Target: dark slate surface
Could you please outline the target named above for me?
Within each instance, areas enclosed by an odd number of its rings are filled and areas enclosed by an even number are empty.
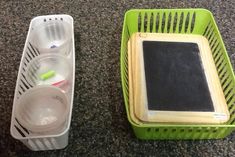
[[[210,112],[214,111],[214,109],[211,98],[204,71],[202,66],[202,62],[199,53],[200,53],[199,49],[198,44],[194,43],[172,42],[147,41],[143,41],[143,53],[147,95],[148,107],[149,110],[176,111],[206,111]]]
[[[181,1],[159,1],[155,0],[147,1],[123,1],[109,0],[69,1],[64,0],[58,1],[46,1],[39,0],[32,2],[29,0],[22,2],[7,0],[1,0],[0,3],[0,157],[29,156],[37,157],[42,156],[58,157],[67,156],[71,157],[76,156],[184,156],[235,156],[235,133],[222,140],[179,141],[143,141],[136,139],[128,122],[125,113],[120,81],[120,73],[119,62],[120,46],[122,23],[125,11],[132,8],[178,8],[201,7],[206,8],[212,11],[214,15],[231,58],[235,48],[235,0],[229,0]],[[73,116],[72,120],[69,144],[64,150],[51,151],[47,152],[31,152],[21,143],[13,139],[9,133],[12,104],[16,78],[22,52],[28,27],[31,19],[35,16],[56,13],[64,13],[72,15],[75,21],[76,55],[76,80]]]

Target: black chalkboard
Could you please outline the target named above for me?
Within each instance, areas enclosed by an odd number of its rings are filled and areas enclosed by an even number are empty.
[[[143,41],[143,47],[144,65],[146,81],[147,96],[148,102],[148,109],[151,110],[174,111],[192,111],[205,112],[203,111],[213,112],[214,110],[208,86],[204,72],[199,54],[199,49],[197,43],[175,42],[149,41]]]

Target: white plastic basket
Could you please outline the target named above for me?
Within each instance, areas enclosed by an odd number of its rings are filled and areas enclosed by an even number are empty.
[[[47,15],[45,16],[39,16],[32,19],[29,28],[24,48],[19,69],[15,91],[11,121],[11,125],[10,130],[11,134],[14,138],[19,140],[25,144],[28,148],[34,151],[42,150],[46,150],[61,149],[68,145],[68,135],[71,121],[73,101],[74,86],[75,76],[75,53],[73,25],[73,18],[68,15]],[[45,52],[48,53],[55,53],[55,49],[51,52],[43,51],[40,52],[40,50],[34,42],[35,38],[31,38],[34,30],[40,25],[44,23],[48,23],[53,21],[58,21],[66,23],[66,27],[71,27],[71,40],[69,50],[71,52],[66,52],[66,57],[71,64],[72,62],[71,76],[69,81],[71,86],[66,93],[69,103],[69,113],[66,119],[66,121],[62,127],[62,131],[58,133],[55,132],[51,133],[38,133],[32,132],[26,128],[23,127],[15,117],[15,111],[16,105],[19,99],[26,91],[37,85],[29,82],[27,79],[26,73],[27,67],[34,58],[41,55]],[[56,34],[55,30],[48,30],[48,33]],[[59,26],[56,31],[62,32],[64,30],[60,30]]]

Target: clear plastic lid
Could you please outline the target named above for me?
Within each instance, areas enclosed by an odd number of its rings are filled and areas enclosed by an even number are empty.
[[[40,24],[33,28],[31,36],[30,36],[32,44],[38,49],[40,53],[54,53],[58,54],[67,55],[69,54],[71,50],[72,30],[70,26],[67,22],[59,20],[54,20],[50,21],[44,22]]]
[[[16,105],[15,113],[16,117],[21,125],[30,130],[33,132],[44,132],[56,130],[56,129],[61,128],[61,125],[65,122],[67,115],[68,117],[69,106],[67,98],[64,92],[58,88],[57,87],[42,85],[44,86],[37,86],[26,91],[18,101]]]
[[[71,75],[72,67],[67,58],[61,55],[51,54],[45,54],[37,57],[32,60],[28,66],[26,70],[26,77],[29,83],[33,85],[53,85],[61,88],[66,91],[68,90],[70,77]]]

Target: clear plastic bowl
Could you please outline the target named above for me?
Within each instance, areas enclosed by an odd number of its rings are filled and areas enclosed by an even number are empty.
[[[34,58],[29,64],[27,67],[26,72],[26,78],[28,81],[32,86],[39,85],[53,85],[59,87],[61,86],[65,91],[68,89],[70,78],[71,76],[72,66],[69,62],[67,58],[61,55],[51,54],[45,54]]]
[[[37,86],[26,91],[18,101],[16,105],[15,112],[16,117],[21,125],[27,129],[32,131],[33,132],[41,132],[56,131],[56,129],[61,128],[65,121],[67,116],[68,116],[69,106],[68,100],[64,92],[60,89],[56,87],[43,85],[44,86]]]
[[[50,21],[44,22],[40,24],[33,28],[30,40],[32,44],[33,45],[38,49],[41,54],[46,53],[55,53],[60,54],[67,55],[70,53],[72,45],[72,31],[71,27],[67,22],[59,20],[54,20]]]

